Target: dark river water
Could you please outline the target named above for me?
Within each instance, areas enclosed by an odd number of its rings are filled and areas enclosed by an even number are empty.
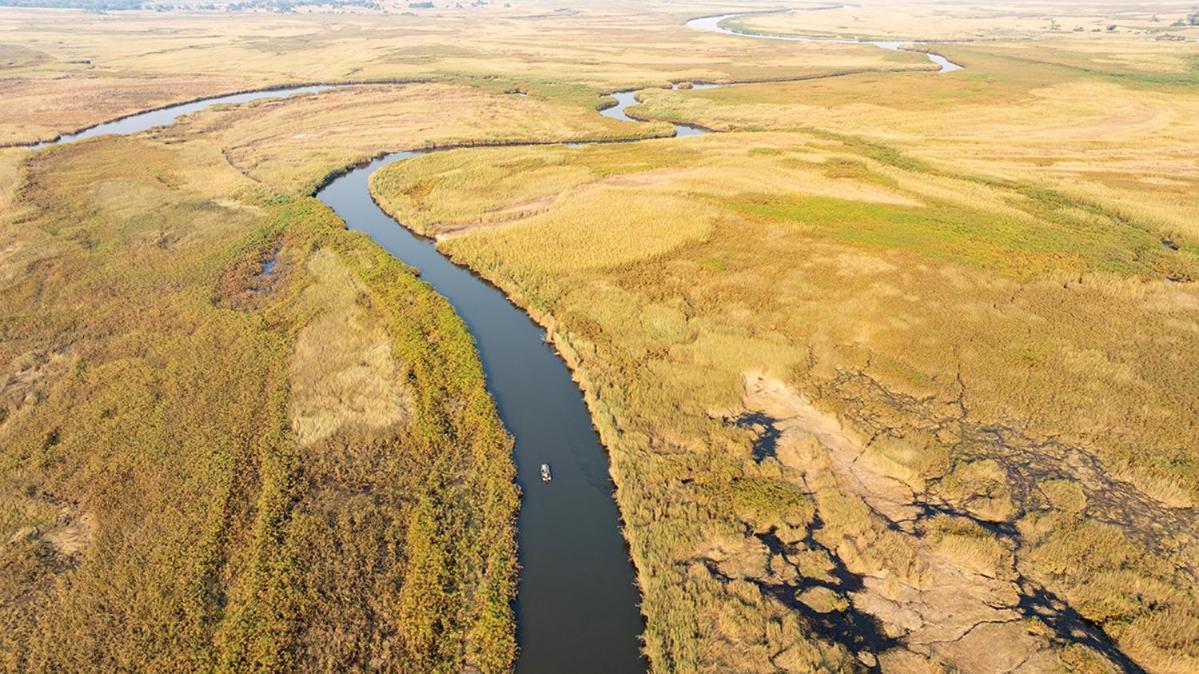
[[[383,166],[415,156],[406,152],[389,155],[336,179],[315,195],[338,213],[351,229],[362,231],[403,262],[420,270],[421,278],[449,301],[473,333],[487,376],[487,384],[505,426],[515,439],[515,460],[522,497],[518,521],[518,541],[521,570],[516,612],[520,650],[516,671],[529,674],[645,672],[646,667],[639,655],[638,636],[643,629],[633,571],[621,533],[606,457],[580,393],[563,361],[543,339],[545,332],[495,288],[439,253],[431,240],[418,237],[385,214],[369,197],[368,177]],[[539,468],[542,463],[551,464],[553,479],[549,484],[541,482]]]
[[[381,167],[419,155],[411,151],[387,155],[334,180],[315,195],[334,210],[351,229],[362,231],[397,258],[420,271],[421,279],[448,300],[473,333],[501,419],[515,440],[514,456],[523,499],[518,519],[518,546],[521,570],[516,610],[520,651],[516,671],[521,674],[620,674],[646,671],[647,662],[640,656],[638,637],[643,630],[633,569],[620,528],[607,459],[579,390],[564,362],[545,341],[545,332],[494,287],[442,255],[431,240],[417,236],[384,213],[371,198],[368,178]],[[624,109],[635,102],[633,91],[614,94],[619,104],[603,111],[605,116],[633,122]],[[675,126],[677,136],[706,134],[698,127]],[[542,462],[551,465],[553,480],[543,484],[539,473]]]

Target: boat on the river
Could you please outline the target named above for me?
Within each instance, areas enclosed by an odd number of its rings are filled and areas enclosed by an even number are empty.
[[[540,468],[541,476],[542,481],[546,483],[550,482],[552,478],[550,469],[549,464],[542,463]]]

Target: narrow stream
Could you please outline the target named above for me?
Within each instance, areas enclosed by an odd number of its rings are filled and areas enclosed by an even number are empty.
[[[639,122],[641,121],[626,114],[626,108],[637,104],[636,95],[636,89],[609,94],[617,100],[617,105],[601,110],[601,115],[614,119],[631,122]],[[675,123],[675,137],[681,137],[703,135],[710,132],[704,128]],[[696,90],[703,89],[716,88],[721,85],[705,84],[697,84],[692,87]],[[571,146],[581,146],[587,143],[572,143]],[[673,88],[678,89],[677,84]]]
[[[891,51],[899,51],[904,44],[920,44],[900,41],[888,41],[811,37],[791,35],[746,33],[726,28],[720,25],[724,20],[747,15],[746,13],[733,13],[721,15],[704,17],[688,20],[685,25],[689,28],[728,35],[759,39],[802,42],[848,44],[869,44]],[[941,55],[929,52],[925,55],[932,62],[940,66],[939,72],[946,73],[964,69],[963,67],[950,61]],[[828,7],[819,9],[836,9],[839,7]],[[754,12],[753,14],[764,14],[767,12]]]
[[[340,85],[313,85],[252,91],[202,99],[143,112],[96,125],[72,134],[64,134],[53,140],[33,144],[29,147],[36,149],[52,145],[64,144],[102,135],[128,135],[144,131],[151,128],[173,124],[180,116],[205,109],[214,105],[225,104],[241,104],[261,99],[284,98],[307,93],[317,93]]]

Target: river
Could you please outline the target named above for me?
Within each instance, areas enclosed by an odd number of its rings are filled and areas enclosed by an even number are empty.
[[[522,498],[518,521],[518,547],[521,570],[515,611],[520,652],[515,670],[520,674],[628,674],[645,672],[648,663],[640,655],[638,638],[644,628],[632,566],[623,537],[607,459],[581,394],[565,364],[546,341],[544,331],[494,287],[441,254],[431,240],[417,236],[385,214],[370,197],[369,176],[384,166],[420,155],[416,152],[397,152],[354,168],[330,182],[314,195],[333,209],[351,229],[363,232],[401,261],[418,270],[422,279],[451,303],[474,337],[500,417],[515,441],[514,456]],[[72,142],[106,134],[130,134],[173,123],[179,116],[219,104],[231,104],[317,92],[339,85],[318,85],[233,94],[166,107],[101,124],[33,147]],[[609,118],[637,123],[625,110],[636,103],[635,91],[613,92],[616,104],[600,112]],[[688,26],[729,33],[717,24],[729,15],[692,20]],[[675,137],[698,136],[709,132],[701,127],[675,124]],[[543,484],[539,471],[542,462],[552,466],[553,481]],[[707,89],[722,85],[696,83],[694,89]],[[897,50],[900,43],[873,43]],[[958,67],[944,61],[942,72]]]
[[[417,236],[384,213],[371,198],[368,177],[380,168],[421,154],[401,151],[383,157],[333,180],[316,194],[352,228],[365,233],[400,260],[419,270],[422,280],[448,299],[474,336],[501,419],[515,440],[514,457],[523,500],[518,518],[518,546],[521,570],[516,610],[520,651],[516,671],[520,674],[620,674],[646,671],[646,663],[639,653],[638,637],[643,630],[633,569],[620,528],[607,459],[580,392],[564,362],[546,341],[544,331],[494,287],[441,254],[431,240]],[[633,91],[613,93],[618,104],[602,111],[605,116],[633,122],[624,109],[636,103]],[[699,127],[676,125],[676,136],[692,136],[707,133]],[[538,469],[543,462],[552,466],[553,482],[542,483]]]
[[[221,104],[241,104],[261,99],[282,98],[309,93],[318,93],[333,87],[346,85],[312,85],[251,91],[201,99],[185,103],[167,106],[116,119],[70,134],[64,134],[53,140],[37,143],[30,146],[36,149],[50,145],[69,143],[103,135],[128,135],[144,131],[151,128],[173,124],[180,116]]]
[[[516,614],[520,652],[516,670],[524,674],[556,674],[562,672],[621,674],[646,671],[637,640],[644,627],[638,607],[640,597],[623,537],[606,456],[580,392],[564,363],[546,341],[544,331],[494,287],[440,254],[430,240],[418,237],[383,213],[369,195],[368,176],[383,166],[418,155],[410,151],[390,154],[335,179],[316,194],[354,229],[366,233],[387,251],[419,271],[422,279],[450,301],[473,335],[487,375],[487,385],[506,429],[515,439],[514,456],[523,497],[518,522],[518,546],[521,568]],[[209,98],[135,114],[31,146],[35,149],[108,134],[127,135],[174,123],[179,116],[220,104],[233,104],[319,92],[336,85],[319,85],[249,92]],[[622,111],[635,102],[632,92],[622,92],[606,114],[631,121]],[[542,462],[552,465],[553,482],[542,483],[539,469]],[[679,126],[680,135],[700,135],[704,129]]]

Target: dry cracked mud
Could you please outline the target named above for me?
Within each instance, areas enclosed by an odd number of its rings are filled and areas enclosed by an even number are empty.
[[[700,561],[721,582],[747,581],[804,618],[811,634],[849,649],[868,671],[1033,672],[1069,668],[1082,662],[1095,671],[1143,672],[1100,624],[1090,621],[1044,581],[1047,575],[1026,561],[1030,536],[1037,535],[1037,518],[1062,506],[1046,486],[1068,484],[1086,497],[1072,514],[1111,525],[1153,554],[1177,553],[1195,537],[1197,522],[1193,508],[1168,504],[1111,475],[1089,451],[1053,441],[1036,442],[1010,427],[974,424],[963,401],[920,401],[889,391],[862,373],[841,373],[831,385],[863,391],[920,424],[923,432],[952,442],[950,470],[925,475],[880,451],[889,436],[902,433],[864,404],[848,425],[784,383],[759,372],[744,375],[743,409],[725,420],[754,434],[752,460],[809,496],[815,510],[806,525],[762,527],[746,522],[746,544],[710,551]],[[1178,572],[1193,582],[1193,570],[1180,566]]]

